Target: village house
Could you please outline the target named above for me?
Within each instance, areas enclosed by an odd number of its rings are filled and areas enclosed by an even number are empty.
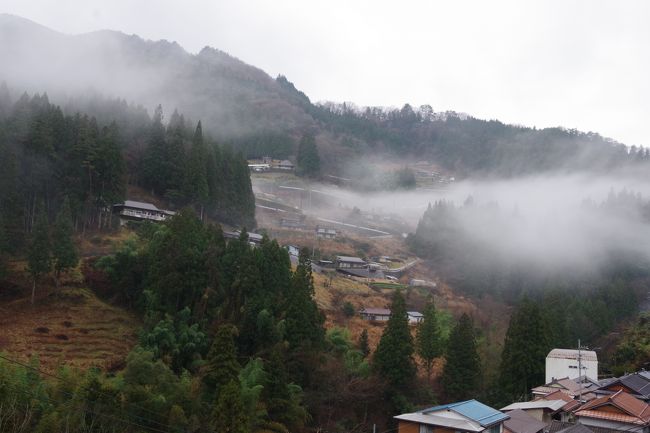
[[[586,403],[575,412],[575,416],[578,421],[588,427],[600,427],[619,430],[636,433],[650,433],[650,405],[647,403],[631,395],[620,389],[619,391],[613,394],[597,398]]]
[[[383,308],[364,308],[358,312],[362,318],[366,320],[375,321],[388,321],[391,315],[391,310]],[[423,321],[424,318],[422,313],[415,311],[408,311],[407,314],[409,324],[417,324]]]
[[[640,372],[636,372],[616,378],[601,381],[601,387],[595,391],[598,396],[610,395],[622,390],[625,392],[630,394],[639,399],[649,402],[650,400],[650,378]]]
[[[514,410],[522,410],[534,418],[548,425],[554,419],[561,420],[562,414],[562,408],[565,406],[566,402],[562,400],[535,400],[533,401],[513,403],[501,409],[503,411],[507,413]]]
[[[571,379],[578,378],[582,376],[586,376],[594,381],[598,381],[598,359],[595,351],[567,349],[559,349],[557,348],[550,351],[546,358],[546,382],[548,383],[557,378],[567,377]]]
[[[362,259],[357,257],[343,256],[336,256],[336,265],[337,269],[363,269],[367,267],[367,263]]]
[[[262,243],[263,235],[256,233],[248,232],[248,241],[251,246],[258,246]],[[239,231],[223,231],[223,235],[226,241],[235,239],[239,239],[241,232]]]
[[[583,401],[587,401],[596,397],[595,391],[600,387],[599,383],[583,376],[583,377],[575,379],[570,379],[567,377],[555,379],[548,383],[534,388],[531,390],[534,397],[542,397],[560,391],[573,399],[579,398]]]
[[[391,315],[391,310],[383,308],[363,308],[359,313],[362,318],[366,320],[375,321],[388,321]]]
[[[545,400],[549,401],[554,400],[561,400],[565,402],[565,405],[561,409],[561,413],[560,420],[566,421],[571,418],[571,413],[581,405],[582,403],[560,390],[558,390],[543,396],[535,398],[535,400]]]
[[[504,422],[504,433],[541,433],[547,426],[547,424],[533,417],[526,412],[520,409],[517,409],[507,413],[511,417]]]
[[[480,432],[493,433],[503,433],[503,427],[504,421],[508,420],[510,416],[475,400],[460,402],[438,406],[411,413],[399,415],[394,417],[398,422],[398,433],[452,433],[467,432],[476,433]]]
[[[125,224],[129,221],[145,221],[162,222],[175,215],[175,212],[158,208],[154,205],[150,203],[127,200],[125,202],[113,205],[113,213],[119,215],[121,225]]]
[[[320,227],[316,227],[316,236],[320,238],[329,239],[334,239],[336,238],[338,233],[336,229]]]

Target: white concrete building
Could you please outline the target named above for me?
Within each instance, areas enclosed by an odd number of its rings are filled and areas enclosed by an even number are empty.
[[[559,349],[552,349],[546,357],[546,382],[549,383],[554,379],[558,379],[567,377],[573,379],[584,376],[595,381],[598,381],[598,362],[596,352],[587,350]]]

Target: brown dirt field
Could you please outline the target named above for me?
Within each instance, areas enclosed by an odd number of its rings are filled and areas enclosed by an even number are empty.
[[[48,371],[53,371],[62,364],[83,368],[94,366],[109,370],[122,362],[137,340],[137,329],[141,325],[135,316],[100,300],[88,289],[66,287],[56,290],[42,290],[33,306],[28,297],[0,304],[0,350],[15,358],[25,361],[34,356],[38,356],[42,368]]]

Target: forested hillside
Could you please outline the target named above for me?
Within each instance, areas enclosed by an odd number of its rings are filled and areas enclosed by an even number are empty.
[[[21,88],[37,92],[47,91],[59,104],[66,104],[71,97],[90,105],[88,94],[93,93],[123,98],[153,110],[159,104],[171,110],[176,109],[193,119],[203,119],[203,128],[221,141],[227,141],[247,156],[296,157],[298,142],[307,133],[315,136],[325,174],[342,174],[347,167],[344,163],[369,155],[405,159],[429,160],[462,177],[511,176],[551,171],[609,170],[647,162],[648,155],[645,149],[633,148],[631,153],[621,144],[592,132],[587,133],[559,128],[539,129],[507,125],[495,120],[486,121],[454,113],[438,113],[429,104],[418,108],[407,105],[394,109],[377,107],[357,108],[349,104],[314,104],[285,77],[272,78],[262,71],[216,49],[207,47],[194,56],[177,44],[166,41],[145,41],[137,36],[108,31],[73,36],[61,34],[24,19],[8,15],[0,15],[0,58],[4,59],[0,77]]]
[[[69,202],[75,229],[82,233],[89,229],[101,229],[110,226],[111,206],[125,199],[127,186],[140,186],[175,208],[190,206],[212,217],[238,225],[254,226],[254,202],[246,160],[227,146],[220,146],[202,132],[201,121],[194,128],[185,122],[183,116],[175,112],[165,126],[162,121],[162,108],[157,108],[152,119],[143,110],[115,101],[97,101],[93,110],[101,120],[79,112],[65,113],[60,107],[50,103],[46,94],[30,96],[25,93],[13,103],[5,84],[0,89],[0,213],[9,243],[14,250],[19,251],[41,212],[51,222],[65,201]]]

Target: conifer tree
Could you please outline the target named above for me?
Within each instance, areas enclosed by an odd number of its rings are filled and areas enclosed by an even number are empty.
[[[368,338],[368,333],[367,329],[364,328],[360,335],[359,340],[358,346],[364,358],[368,356],[370,354],[370,350]]]
[[[406,390],[416,376],[416,369],[413,357],[414,351],[413,340],[409,328],[405,299],[399,290],[394,293],[391,308],[391,316],[383,333],[374,355],[374,363],[380,375],[396,390]]]
[[[31,303],[34,303],[36,284],[40,278],[50,272],[51,268],[51,244],[48,229],[48,225],[47,216],[44,209],[44,205],[41,205],[32,232],[31,240],[28,251],[28,266],[29,272],[32,277],[33,286],[32,287]]]
[[[159,104],[154,113],[148,144],[143,159],[143,177],[144,184],[154,192],[158,194],[165,193],[167,179],[165,173],[165,131],[162,122],[163,115],[162,108]]]
[[[462,400],[474,397],[480,385],[481,370],[480,359],[477,350],[477,345],[472,320],[467,314],[463,314],[451,333],[449,339],[446,356],[446,361],[441,380],[448,398],[453,401]]]
[[[298,266],[293,274],[286,299],[287,303],[285,320],[286,332],[286,338],[291,349],[304,348],[317,348],[322,346],[324,338],[323,318],[313,298],[315,292],[313,282],[311,263],[308,250],[304,247],[300,252]]]
[[[416,347],[419,357],[424,361],[428,379],[430,380],[433,360],[441,355],[442,351],[437,321],[436,311],[433,299],[430,299],[424,309],[422,322],[418,326],[416,337]]]
[[[314,178],[320,176],[320,159],[316,143],[315,136],[310,133],[306,133],[302,138],[299,144],[297,155],[297,160],[296,175]]]
[[[241,367],[237,360],[237,356],[236,347],[234,341],[234,335],[237,331],[235,327],[231,325],[222,325],[218,329],[207,358],[207,371],[203,379],[205,384],[212,389],[216,391],[216,395],[220,395],[222,390],[228,383],[238,380],[238,375]]]
[[[207,174],[207,152],[204,142],[201,122],[199,121],[195,130],[189,155],[186,170],[186,176],[185,194],[192,204],[198,204],[200,208],[200,215],[202,220],[204,209],[209,197],[209,190]]]
[[[549,333],[544,318],[538,305],[524,298],[512,316],[505,339],[500,368],[500,382],[501,390],[509,397],[515,399],[523,398],[530,392],[530,388],[544,383],[545,375],[545,360],[550,347]]]
[[[238,380],[231,380],[222,387],[213,410],[211,426],[214,431],[220,433],[247,433],[250,431],[249,426],[249,421],[244,409],[244,405],[242,400],[241,387]]]
[[[72,217],[68,198],[66,197],[57,216],[53,229],[52,238],[52,257],[55,273],[55,280],[58,287],[61,272],[68,270],[76,266],[78,262],[78,256],[77,249],[74,243],[73,234]]]

